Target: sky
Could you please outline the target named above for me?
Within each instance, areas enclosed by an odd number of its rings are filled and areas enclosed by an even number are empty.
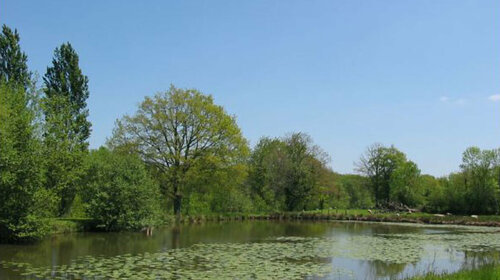
[[[0,22],[18,30],[21,36],[21,47],[28,56],[28,66],[42,77],[52,59],[54,49],[64,42],[70,42],[79,54],[82,71],[89,77],[90,97],[88,101],[92,131],[90,146],[96,149],[111,136],[115,120],[126,114],[133,114],[143,98],[168,89],[171,84],[183,88],[195,88],[214,97],[215,101],[236,117],[238,125],[253,147],[262,136],[279,137],[291,132],[305,132],[330,155],[333,170],[343,173],[354,173],[354,164],[367,147],[375,142],[395,146],[417,163],[423,173],[441,176],[459,169],[462,153],[469,145],[487,149],[500,147],[500,0],[417,0],[325,0],[169,1],[36,1],[0,0]]]

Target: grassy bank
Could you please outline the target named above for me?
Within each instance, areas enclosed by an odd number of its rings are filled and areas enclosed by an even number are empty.
[[[54,218],[47,220],[50,226],[50,230],[52,234],[57,234],[75,232],[81,232],[88,231],[92,230],[92,220],[84,218]]]
[[[288,212],[265,214],[234,214],[236,213],[226,214],[196,215],[190,216],[186,215],[181,218],[180,223],[195,223],[207,221],[251,220],[348,220],[359,221],[411,223],[430,224],[449,224],[479,226],[491,226],[500,227],[500,216],[488,215],[475,217],[467,216],[450,215],[446,216],[437,216],[433,214],[425,213],[405,213],[383,212],[372,211],[371,214],[368,210],[358,209],[332,209],[330,210],[321,210],[298,212]],[[172,217],[171,222],[175,221]]]
[[[475,270],[463,271],[458,272],[450,274],[433,274],[433,273],[423,276],[411,278],[413,280],[468,280],[472,279],[477,280],[491,280],[496,279],[500,280],[500,266],[491,266],[489,265]]]
[[[200,215],[184,215],[177,222],[174,216],[167,216],[163,223],[166,225],[174,224],[178,222],[186,224],[220,221],[262,220],[331,220],[354,221],[388,222],[430,224],[448,224],[478,226],[489,226],[500,227],[500,216],[489,215],[481,216],[475,218],[468,216],[448,215],[450,216],[437,216],[427,213],[386,213],[374,211],[370,212],[364,209],[333,209],[329,210],[321,210],[298,212],[286,212],[263,214],[235,213],[214,214]],[[53,234],[76,232],[91,231],[96,227],[92,220],[84,218],[55,218],[48,220]]]

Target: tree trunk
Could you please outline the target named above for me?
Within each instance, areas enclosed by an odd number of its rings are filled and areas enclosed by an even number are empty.
[[[181,213],[181,209],[182,195],[178,194],[175,194],[174,197],[174,204],[173,202],[174,213],[176,216],[176,217],[180,218]]]

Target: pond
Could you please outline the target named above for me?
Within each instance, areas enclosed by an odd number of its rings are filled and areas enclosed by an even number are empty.
[[[453,226],[350,222],[262,221],[241,221],[170,227],[155,229],[152,236],[139,233],[76,233],[53,236],[36,244],[26,245],[0,245],[0,279],[108,279],[112,278],[135,279],[380,279],[402,279],[430,271],[449,272],[472,268],[500,260],[500,228]]]

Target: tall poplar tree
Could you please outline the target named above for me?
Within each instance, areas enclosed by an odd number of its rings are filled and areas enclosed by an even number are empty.
[[[54,56],[52,62],[52,66],[48,67],[45,75],[43,79],[45,86],[45,93],[48,99],[54,99],[57,97],[62,97],[66,99],[70,110],[70,118],[66,124],[68,126],[71,137],[77,140],[83,150],[87,149],[88,145],[87,141],[90,135],[91,127],[91,123],[87,120],[88,112],[86,100],[89,98],[88,81],[88,77],[83,74],[80,68],[78,55],[69,42],[55,49]]]
[[[55,49],[53,61],[43,78],[45,87],[45,96],[43,103],[45,118],[45,146],[47,165],[46,181],[48,188],[53,188],[58,192],[60,199],[60,215],[64,215],[69,209],[74,198],[79,180],[83,173],[82,160],[88,150],[88,140],[91,129],[91,123],[87,120],[88,112],[86,100],[89,96],[88,79],[82,72],[79,65],[79,56],[68,42]]]
[[[31,73],[28,69],[27,64],[27,55],[23,52],[22,52],[19,44],[20,38],[17,30],[13,30],[4,24],[0,36],[0,80],[9,83],[14,83],[27,89],[29,87],[31,78]]]

